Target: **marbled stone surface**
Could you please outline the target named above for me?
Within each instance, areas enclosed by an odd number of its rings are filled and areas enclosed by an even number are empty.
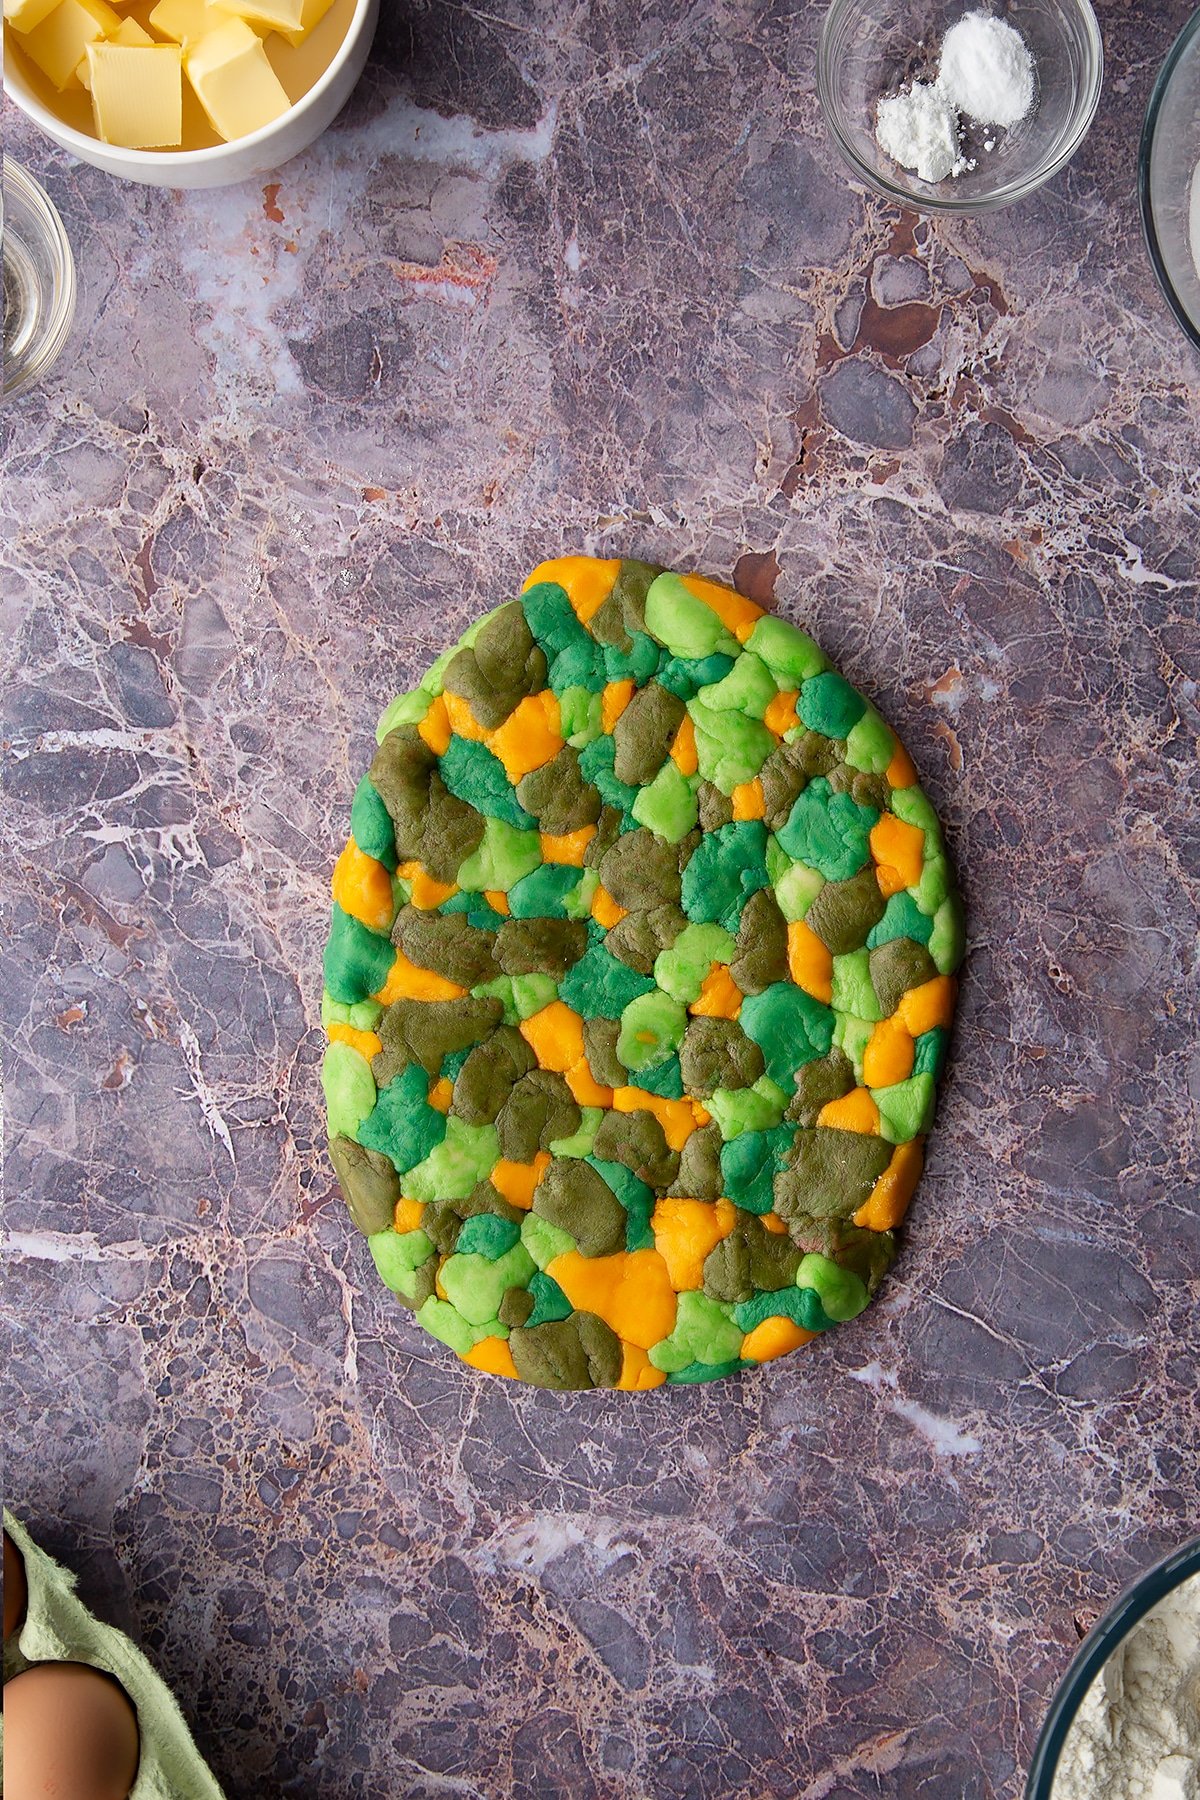
[[[1153,74],[1189,8],[1179,0],[1104,0],[1108,80],[1100,121],[1067,174],[1011,212],[930,227],[853,192],[825,140],[815,97],[816,3],[503,0],[499,8],[390,1],[368,76],[336,129],[269,183],[191,196],[124,186],[55,152],[7,106],[8,145],[46,181],[74,237],[83,290],[72,347],[45,389],[3,412],[7,1160],[7,1488],[12,1505],[158,1659],[232,1797],[1014,1799],[1048,1699],[1086,1625],[1132,1574],[1196,1528],[1198,1483],[1196,1191],[1200,365],[1160,302],[1142,247],[1134,197],[1137,135]],[[328,878],[378,710],[538,558],[579,547],[731,572],[807,626],[900,729],[945,820],[971,906],[971,952],[935,1150],[887,1296],[859,1322],[751,1379],[643,1396],[547,1396],[463,1371],[390,1303],[336,1195],[321,1147],[317,1022]]]

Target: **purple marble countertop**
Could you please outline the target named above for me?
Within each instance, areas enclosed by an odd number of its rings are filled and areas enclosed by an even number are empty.
[[[1142,248],[1134,186],[1141,113],[1186,1],[1104,0],[1108,87],[1096,127],[1068,172],[1024,205],[986,219],[924,224],[852,192],[824,137],[815,93],[816,3],[413,5],[387,14],[365,81],[334,131],[268,183],[195,195],[127,187],[56,152],[6,107],[7,145],[45,181],[74,239],[83,289],[74,341],[46,387],[2,413],[8,1134],[7,1485],[9,1501],[168,1675],[230,1796],[612,1800],[1014,1800],[1048,1699],[1086,1626],[1134,1573],[1196,1528],[1198,1487],[1195,957],[1200,825],[1200,362],[1167,315]],[[944,818],[970,903],[972,947],[938,1137],[888,1296],[859,1322],[751,1379],[644,1396],[550,1396],[465,1372],[390,1302],[340,1204],[322,1150],[317,1027],[329,874],[378,710],[447,641],[542,557],[581,547],[731,573],[805,624],[900,729]]]

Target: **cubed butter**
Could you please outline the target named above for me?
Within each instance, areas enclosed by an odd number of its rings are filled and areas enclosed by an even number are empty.
[[[152,47],[156,40],[132,17],[128,16],[123,18],[114,34],[106,41],[127,47]],[[91,76],[88,58],[86,55],[78,67],[77,73],[80,81],[84,87],[91,90]]]
[[[77,70],[90,45],[115,33],[121,22],[120,15],[103,0],[62,0],[39,25],[25,35],[22,45],[26,52],[59,91],[79,85]]]
[[[227,22],[231,14],[207,0],[160,0],[149,15],[149,25],[160,37],[182,45],[187,49],[220,24]]]
[[[229,10],[253,25],[278,31],[292,46],[298,46],[330,9],[335,0],[222,0]]]
[[[110,41],[89,45],[88,58],[93,108],[97,134],[103,142],[130,148],[159,148],[180,146],[182,136],[182,51],[178,45],[129,46]]]
[[[188,48],[185,54],[185,67],[192,86],[215,130],[228,141],[252,133],[282,116],[290,107],[289,98],[269,62],[261,40],[244,20],[232,17]]]
[[[15,30],[23,33],[31,31],[44,20],[53,9],[59,4],[59,0],[4,0],[3,13],[4,21]]]
[[[334,4],[334,0],[303,0],[300,25],[297,29],[277,27],[281,35],[294,47],[298,47],[315,27],[325,16]]]

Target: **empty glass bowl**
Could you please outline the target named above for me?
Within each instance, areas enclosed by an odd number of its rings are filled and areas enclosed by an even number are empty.
[[[46,374],[65,346],[74,314],[76,289],[75,270],[70,244],[57,210],[37,182],[11,157],[3,156],[2,217],[4,301],[3,356],[3,397],[6,402],[25,392]]]
[[[1064,167],[1084,139],[1096,112],[1102,84],[1103,54],[1100,32],[1089,0],[1015,0],[996,7],[974,0],[833,0],[824,23],[818,59],[818,86],[825,117],[836,144],[856,175],[879,194],[919,211],[972,213],[1002,207],[1029,194]],[[969,11],[991,11],[1019,30],[1035,61],[1037,82],[1033,107],[1025,119],[1009,129],[969,127],[965,149],[977,161],[974,169],[933,184],[896,164],[875,142],[875,112],[878,101],[914,79],[935,79],[940,43],[947,30]]]
[[[1181,33],[1167,58],[1150,98],[1139,155],[1139,183],[1142,215],[1152,263],[1167,300],[1186,334],[1200,347],[1200,9]]]

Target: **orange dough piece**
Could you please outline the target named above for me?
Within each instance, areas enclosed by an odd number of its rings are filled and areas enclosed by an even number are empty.
[[[694,724],[689,713],[685,715],[678,728],[669,753],[683,775],[689,776],[698,773],[698,758]]]
[[[502,1159],[497,1162],[490,1177],[492,1185],[513,1205],[523,1210],[529,1210],[532,1206],[534,1191],[549,1165],[552,1157],[546,1152],[538,1152],[532,1163],[520,1163]]]
[[[769,703],[765,711],[763,722],[772,733],[781,739],[787,731],[796,727],[799,723],[796,705],[798,698],[798,690],[780,691]]]
[[[732,977],[727,964],[715,964],[703,981],[699,996],[688,1006],[688,1011],[695,1016],[737,1019],[744,997]]]
[[[650,1363],[647,1353],[637,1346],[622,1342],[622,1371],[617,1385],[619,1390],[639,1392],[651,1390],[663,1384],[667,1379],[666,1372],[657,1369]]]
[[[627,1113],[642,1111],[651,1112],[662,1126],[669,1148],[679,1151],[697,1126],[698,1121],[691,1102],[686,1099],[676,1100],[657,1095],[633,1086],[626,1086],[612,1090],[611,1105],[614,1111]]]
[[[695,597],[710,607],[740,643],[744,643],[762,616],[762,609],[733,590],[695,575],[686,575],[681,578],[683,586]]]
[[[508,718],[487,738],[487,747],[497,756],[514,786],[526,774],[550,761],[563,747],[558,699],[549,689],[521,699]]]
[[[352,836],[339,856],[332,879],[332,892],[335,902],[347,913],[374,930],[384,932],[390,930],[395,911],[391,878],[385,866],[360,849]]]
[[[420,862],[409,861],[401,865],[396,873],[411,883],[411,904],[421,910],[432,910],[457,891],[457,885],[442,883],[431,877]]]
[[[504,916],[509,916],[510,908],[507,893],[502,890],[484,890],[484,898],[494,911]]]
[[[583,556],[572,556],[550,560],[538,565],[522,586],[522,593],[542,582],[558,583],[566,593],[572,607],[582,624],[586,624],[610,594],[620,572],[620,559],[600,559]]]
[[[878,1135],[880,1121],[878,1109],[866,1087],[860,1087],[837,1099],[828,1102],[818,1114],[817,1125],[868,1135]]]
[[[605,733],[611,734],[617,721],[631,700],[635,689],[635,684],[632,678],[609,682],[602,691],[602,728]]]
[[[418,726],[419,735],[435,755],[442,756],[448,747],[453,734],[445,697],[439,695],[432,702],[425,716]]]
[[[904,747],[897,740],[895,752],[885,772],[885,777],[892,789],[902,789],[916,785],[918,778],[916,768]]]
[[[428,1096],[429,1105],[443,1113],[447,1113],[452,1102],[453,1092],[453,1083],[448,1077],[441,1077],[431,1086]]]
[[[921,878],[925,837],[923,830],[885,812],[870,832],[870,847],[877,866],[877,878],[881,892],[885,897],[918,884]]]
[[[420,1228],[424,1212],[424,1204],[414,1199],[402,1197],[394,1206],[394,1225],[397,1232],[407,1232]]]
[[[462,738],[473,741],[485,741],[488,735],[487,731],[475,718],[467,700],[446,690],[441,697],[445,706],[449,724],[454,734]]]
[[[788,922],[788,956],[789,972],[794,983],[813,998],[826,1004],[832,1001],[832,955],[823,942],[803,920]]]
[[[741,1354],[744,1358],[760,1363],[768,1361],[788,1353],[810,1342],[818,1334],[805,1330],[787,1316],[768,1316],[744,1338]]]
[[[894,1016],[876,1024],[863,1054],[863,1081],[867,1088],[881,1088],[906,1080],[912,1072],[915,1048],[912,1036],[900,1019]]]
[[[432,971],[421,968],[410,961],[402,950],[398,949],[386,982],[374,997],[385,1006],[403,998],[431,1001],[461,998],[467,991],[465,988]]]
[[[495,1375],[516,1380],[518,1376],[507,1340],[500,1337],[489,1337],[483,1339],[466,1352],[462,1360],[475,1369]]]
[[[540,840],[543,862],[582,867],[585,852],[588,844],[595,835],[596,826],[586,825],[571,833],[556,835],[541,833]]]
[[[733,811],[733,821],[761,819],[765,816],[765,798],[761,780],[756,777],[751,781],[735,786],[730,797]]]
[[[695,1290],[703,1286],[703,1264],[712,1249],[730,1233],[736,1221],[736,1209],[727,1198],[712,1204],[688,1198],[662,1197],[657,1201],[650,1221],[656,1247],[666,1263],[672,1286],[676,1291]]]
[[[376,1033],[358,1030],[347,1024],[335,1022],[327,1027],[327,1038],[330,1043],[340,1042],[347,1044],[354,1049],[368,1061],[382,1050],[381,1040]]]
[[[906,993],[899,1004],[897,1015],[914,1038],[936,1026],[949,1026],[952,1020],[958,981],[953,976],[940,975]]]
[[[854,1225],[878,1231],[893,1229],[904,1219],[922,1170],[924,1152],[922,1139],[914,1139],[897,1146],[888,1166],[878,1178],[870,1196],[853,1217]]]
[[[603,886],[597,886],[591,904],[592,917],[607,930],[626,916],[627,910],[619,905]]]

